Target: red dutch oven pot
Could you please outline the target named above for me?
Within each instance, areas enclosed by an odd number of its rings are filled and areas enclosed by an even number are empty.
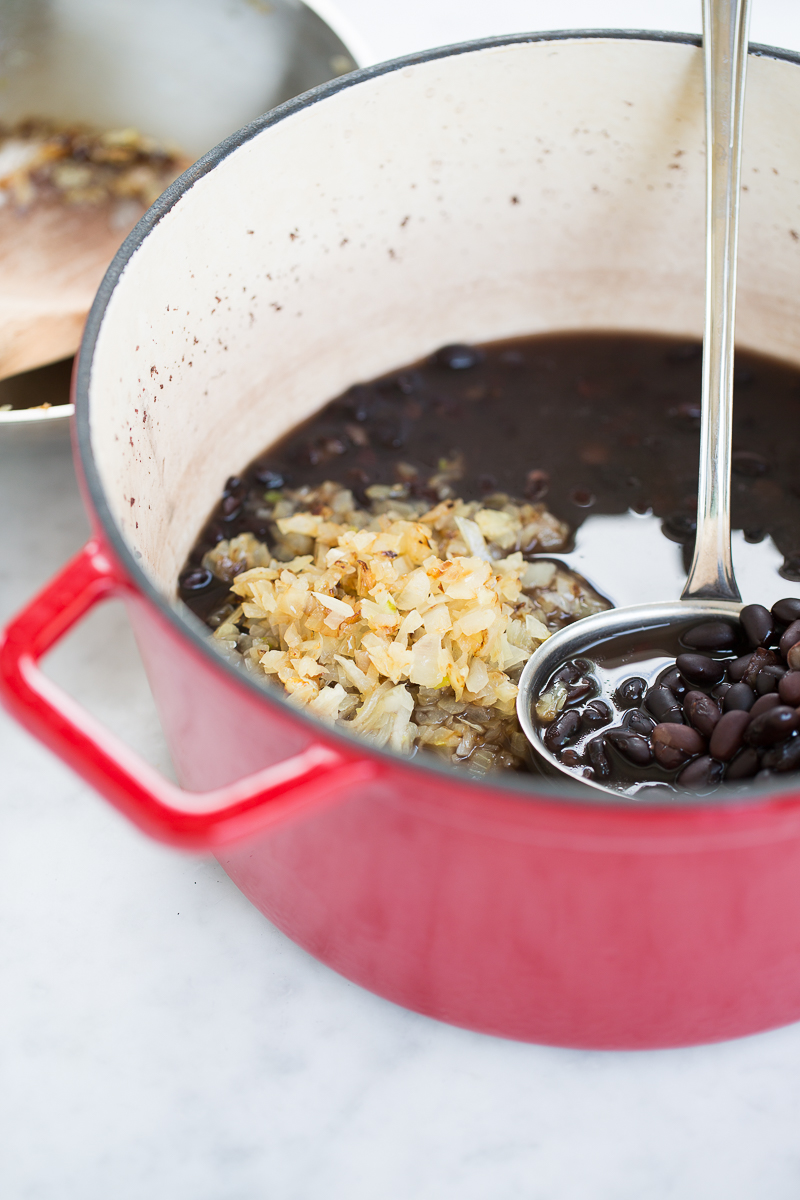
[[[703,211],[702,61],[696,38],[593,33],[506,38],[451,47],[358,72],[271,112],[208,154],[165,194],[126,241],[108,272],[88,321],[75,383],[77,455],[95,531],[89,544],[6,629],[1,651],[3,700],[12,713],[146,833],[182,848],[213,851],[237,885],[287,935],[342,974],[399,1004],[466,1027],[524,1040],[591,1048],[671,1046],[740,1036],[800,1018],[800,795],[795,790],[669,805],[606,801],[560,784],[496,777],[480,784],[425,760],[409,761],[371,749],[314,721],[222,660],[176,597],[176,576],[226,478],[353,381],[398,367],[445,343],[568,328],[655,330],[697,337],[702,329]],[[749,74],[738,327],[741,342],[800,363],[798,128],[800,73],[795,56],[754,50]],[[37,660],[95,604],[113,595],[126,602],[182,787],[165,781],[42,675]]]

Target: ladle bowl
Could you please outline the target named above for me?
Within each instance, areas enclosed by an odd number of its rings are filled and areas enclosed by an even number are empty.
[[[520,678],[517,702],[517,715],[523,730],[534,750],[548,766],[574,777],[548,748],[543,739],[543,730],[533,717],[533,699],[543,692],[550,678],[560,665],[574,658],[590,656],[592,651],[610,640],[633,633],[645,638],[660,631],[691,627],[694,623],[719,618],[736,619],[742,606],[739,602],[707,600],[678,600],[616,608],[590,616],[560,630],[545,641],[528,660]],[[620,790],[592,779],[591,788],[609,793],[619,798]],[[637,674],[648,676],[642,664],[631,660]],[[647,678],[648,687],[656,680]]]

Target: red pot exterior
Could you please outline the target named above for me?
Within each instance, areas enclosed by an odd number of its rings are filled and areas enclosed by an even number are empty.
[[[230,844],[218,853],[219,861],[250,900],[293,940],[345,976],[396,1003],[456,1025],[526,1041],[598,1048],[674,1046],[735,1037],[800,1019],[800,796],[772,804],[663,810],[588,805],[475,785],[456,776],[396,761],[376,779],[355,785],[336,804]],[[198,651],[148,603],[137,599],[129,609],[182,784],[197,791],[232,781],[308,745],[307,725],[262,700]]]
[[[531,789],[494,786],[376,752],[334,735],[247,683],[134,585],[100,534],[0,637],[0,694],[9,709],[147,833],[181,847],[214,850],[227,872],[254,904],[295,941],[348,978],[406,1007],[458,1025],[521,1040],[595,1048],[665,1047],[732,1038],[800,1018],[800,796],[658,809],[548,796]],[[124,596],[181,783],[189,793],[207,793],[200,806],[109,737],[37,671],[36,661],[99,597]]]

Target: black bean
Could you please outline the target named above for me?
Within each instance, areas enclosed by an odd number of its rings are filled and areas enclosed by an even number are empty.
[[[583,759],[580,753],[574,749],[570,748],[566,748],[561,751],[559,755],[561,762],[566,766],[572,769],[576,769],[583,764]]]
[[[781,637],[780,642],[780,652],[785,658],[792,646],[800,641],[800,619],[792,622],[787,628]]]
[[[267,466],[257,468],[254,478],[268,490],[280,490],[285,486],[286,482],[284,475],[277,471]]]
[[[546,495],[549,489],[550,479],[549,475],[545,470],[534,469],[527,473],[525,488],[524,490],[526,498],[532,501],[541,501]]]
[[[677,655],[676,664],[680,672],[690,683],[709,686],[721,681],[725,673],[725,666],[723,662],[716,661],[706,656],[693,653]]]
[[[648,741],[639,735],[622,728],[616,728],[608,731],[605,735],[606,740],[627,759],[636,765],[641,766],[649,764],[652,759],[652,751]]]
[[[568,662],[561,666],[553,676],[551,682],[562,682],[566,684],[571,684],[577,682],[581,677],[581,671],[574,663]]]
[[[756,750],[750,747],[745,747],[728,766],[725,775],[726,780],[734,780],[752,778],[756,773],[759,767],[759,758]]]
[[[800,736],[796,734],[775,746],[764,754],[761,761],[764,766],[781,773],[798,769],[800,765]]]
[[[781,665],[779,657],[773,651],[759,647],[753,653],[751,657],[750,663],[743,677],[744,682],[754,688],[756,680],[760,672],[764,667],[777,665]]]
[[[581,719],[580,714],[575,708],[563,712],[548,727],[544,735],[543,740],[548,749],[555,753],[577,737],[580,730]]]
[[[736,632],[733,626],[727,622],[721,621],[707,621],[685,632],[681,639],[683,644],[694,650],[710,650],[715,651],[731,649],[736,643],[737,639]]]
[[[578,700],[583,699],[595,689],[593,683],[590,679],[582,678],[574,683],[568,685],[565,704],[571,704]]]
[[[779,683],[779,692],[782,703],[796,707],[800,705],[800,670],[789,670],[781,679]]]
[[[683,724],[683,714],[674,694],[668,687],[658,686],[648,690],[644,701],[646,706],[658,722],[670,721],[678,724]]]
[[[769,666],[761,669],[753,682],[756,693],[760,696],[778,691],[780,679],[786,672],[785,668],[774,666]]]
[[[601,700],[592,700],[584,707],[581,713],[581,729],[585,732],[604,726],[612,720],[612,712],[609,706]]]
[[[583,488],[574,488],[570,494],[570,499],[576,506],[584,508],[592,507],[596,501],[596,497],[589,489]]]
[[[728,677],[733,684],[740,682],[748,672],[753,655],[749,653],[732,661],[727,664],[727,673]]]
[[[789,668],[795,671],[800,670],[800,643],[795,643],[789,650],[786,657],[786,661]]]
[[[723,764],[707,755],[691,761],[680,773],[676,781],[680,786],[694,789],[715,786],[720,782],[723,772]]]
[[[743,681],[732,685],[725,694],[723,701],[723,708],[725,712],[739,710],[749,712],[756,700],[755,692]]]
[[[696,521],[694,517],[678,512],[670,515],[662,522],[662,531],[666,537],[673,541],[684,545],[690,543],[696,536]]]
[[[703,753],[706,749],[706,742],[696,730],[684,725],[670,724],[658,724],[651,734],[651,742],[655,758],[661,766],[668,770],[675,770],[689,759]]]
[[[769,693],[756,699],[750,711],[751,720],[752,719],[780,705],[781,701],[779,695],[775,693]]]
[[[640,677],[629,677],[620,684],[615,692],[614,697],[620,707],[627,708],[638,706],[642,701],[647,690],[647,681]]]
[[[398,374],[394,382],[397,389],[405,395],[411,395],[423,390],[424,384],[423,379],[419,372],[415,371],[409,371]]]
[[[800,582],[800,554],[795,553],[786,555],[778,573],[781,577],[793,582]]]
[[[211,586],[213,583],[218,582],[212,572],[202,567],[197,567],[185,572],[180,576],[179,585],[182,591],[195,594],[204,590]]]
[[[733,685],[727,682],[722,682],[711,689],[711,694],[715,700],[722,702],[727,693]]]
[[[782,624],[789,625],[793,622],[800,619],[800,599],[792,597],[777,601],[772,607],[771,611],[774,618]]]
[[[720,718],[720,708],[712,698],[699,691],[689,691],[684,700],[683,711],[688,721],[705,737],[709,737]]]
[[[795,708],[779,705],[768,712],[762,713],[751,720],[745,734],[745,742],[756,747],[773,745],[782,740],[800,728],[800,714]]]
[[[687,686],[676,666],[665,668],[658,676],[656,680],[656,686],[666,687],[672,692],[678,700],[682,700],[687,690]]]
[[[462,370],[471,368],[483,361],[484,355],[482,351],[476,347],[463,344],[450,344],[439,349],[433,356],[434,363],[438,366],[454,370]]]
[[[774,621],[771,613],[761,604],[750,604],[742,608],[739,615],[740,622],[749,642],[753,647],[766,645],[774,631]]]
[[[612,764],[607,752],[605,737],[601,735],[588,742],[585,748],[587,757],[598,779],[607,779],[611,777],[613,769]]]
[[[225,497],[221,502],[220,509],[222,520],[226,522],[232,522],[240,515],[242,507],[242,498],[236,494],[232,494]]]
[[[712,732],[708,747],[710,755],[714,758],[724,762],[731,761],[742,746],[745,731],[751,721],[749,712],[742,710],[731,710],[722,716]]]
[[[645,737],[649,737],[655,727],[655,723],[649,716],[637,709],[633,709],[628,711],[623,719],[623,726],[633,732]]]

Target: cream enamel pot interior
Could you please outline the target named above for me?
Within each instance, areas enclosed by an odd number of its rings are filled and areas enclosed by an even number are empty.
[[[702,334],[704,157],[701,52],[693,38],[626,34],[506,38],[448,48],[356,73],[275,110],[206,156],[167,192],[127,240],[103,283],[86,329],[76,386],[78,453],[97,534],[91,544],[7,630],[2,652],[4,698],[12,711],[143,828],[178,845],[211,846],[242,891],[294,940],[353,980],[397,1002],[447,1021],[515,1038],[592,1047],[666,1046],[732,1037],[800,1018],[800,794],[795,791],[660,807],[610,800],[533,779],[474,783],[451,771],[373,751],[304,717],[218,659],[174,597],[178,572],[226,478],[349,384],[418,359],[442,344],[574,327]],[[741,230],[738,330],[740,343],[800,363],[800,70],[794,56],[755,51],[749,69]],[[160,780],[40,676],[35,661],[96,599],[124,594],[181,782],[208,795],[195,802]]]

